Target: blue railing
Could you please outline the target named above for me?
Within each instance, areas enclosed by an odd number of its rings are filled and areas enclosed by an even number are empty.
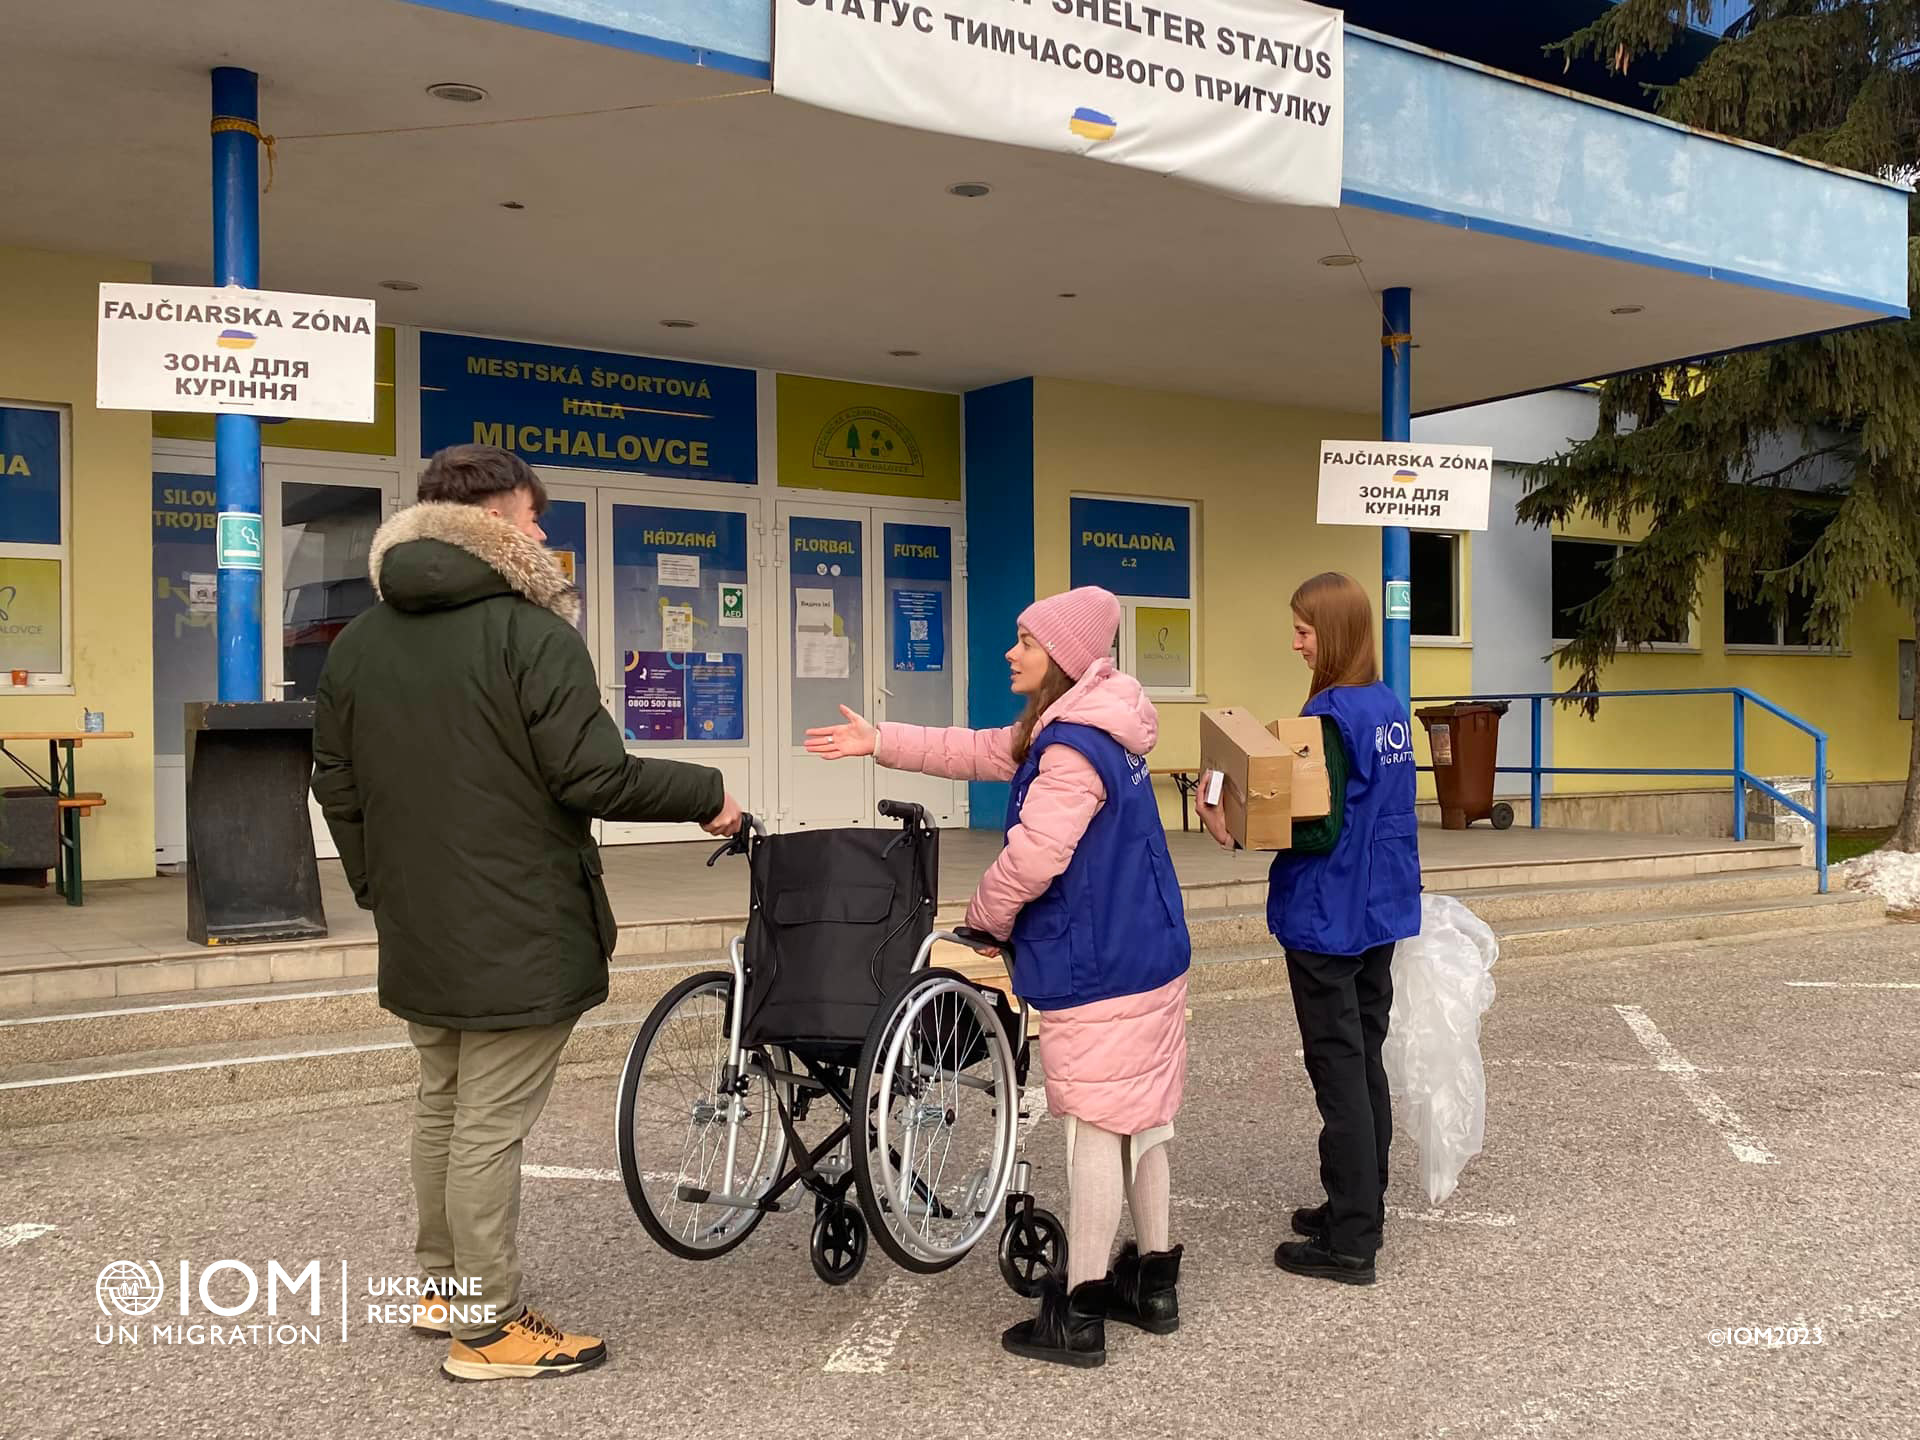
[[[1733,831],[1735,840],[1746,839],[1746,790],[1751,785],[1814,826],[1819,892],[1828,893],[1827,734],[1758,694],[1741,687],[1492,694],[1415,697],[1414,704],[1483,701],[1531,702],[1531,762],[1529,766],[1495,766],[1498,774],[1528,774],[1531,778],[1531,825],[1541,828],[1543,775],[1591,775],[1719,778],[1733,782]],[[1731,696],[1733,762],[1730,768],[1693,768],[1560,767],[1542,765],[1544,705],[1560,701],[1703,696]],[[1813,806],[1810,811],[1746,768],[1746,708],[1749,702],[1806,734],[1814,742]]]

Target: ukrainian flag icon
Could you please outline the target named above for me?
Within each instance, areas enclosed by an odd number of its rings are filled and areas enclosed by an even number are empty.
[[[1070,129],[1073,134],[1092,141],[1103,141],[1113,138],[1117,130],[1117,125],[1113,118],[1099,111],[1086,107],[1079,107],[1070,118]]]
[[[1396,470],[1393,479],[1398,483],[1404,485],[1410,483],[1418,478],[1417,472],[1410,469],[1401,468]]]
[[[256,338],[253,333],[243,330],[230,328],[222,331],[216,342],[219,347],[232,350],[243,350],[250,349],[256,344]]]

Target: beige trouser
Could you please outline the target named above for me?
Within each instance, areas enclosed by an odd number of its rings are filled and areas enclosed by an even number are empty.
[[[571,1019],[554,1025],[504,1030],[463,1030],[408,1024],[422,1072],[415,1109],[411,1162],[418,1207],[416,1258],[425,1274],[436,1279],[481,1282],[480,1294],[455,1296],[452,1335],[463,1340],[476,1340],[524,1309],[516,1236],[520,1206],[522,1145],[548,1098],[563,1047],[576,1022]],[[457,1313],[463,1307],[493,1306],[494,1324]]]

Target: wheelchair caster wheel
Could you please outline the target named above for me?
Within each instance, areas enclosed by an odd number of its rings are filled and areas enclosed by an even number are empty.
[[[1064,1228],[1053,1214],[1041,1208],[1028,1208],[1011,1217],[1004,1229],[999,1251],[1000,1270],[1005,1281],[1016,1294],[1029,1299],[1037,1297],[1045,1281],[1052,1276],[1065,1276],[1067,1240]]]
[[[1490,814],[1490,822],[1495,830],[1503,831],[1513,826],[1515,815],[1513,807],[1504,802],[1493,805]]]
[[[814,1270],[821,1280],[832,1286],[844,1285],[856,1277],[864,1262],[867,1246],[867,1226],[864,1218],[855,1207],[842,1205],[826,1208],[817,1216],[812,1230],[810,1257]]]

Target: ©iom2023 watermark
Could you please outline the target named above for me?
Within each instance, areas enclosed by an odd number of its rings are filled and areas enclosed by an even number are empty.
[[[225,1347],[306,1346],[348,1342],[356,1309],[365,1325],[406,1327],[421,1319],[440,1329],[452,1324],[495,1325],[495,1307],[483,1298],[478,1277],[437,1281],[432,1294],[420,1278],[369,1275],[358,1292],[352,1286],[346,1261],[334,1266],[312,1259],[296,1269],[269,1259],[263,1268],[239,1259],[220,1259],[198,1267],[184,1258],[168,1271],[156,1262],[112,1261],[99,1272],[94,1297],[105,1319],[95,1323],[95,1342],[100,1345]]]

